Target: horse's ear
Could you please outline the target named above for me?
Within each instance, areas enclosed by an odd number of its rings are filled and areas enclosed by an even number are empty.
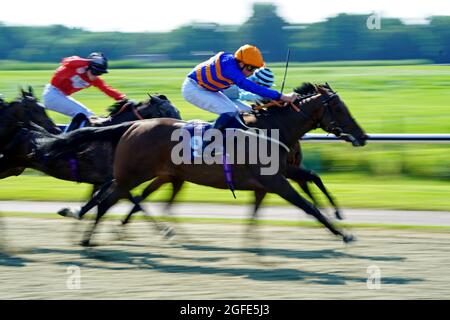
[[[316,84],[317,85],[314,85],[317,92],[321,94],[327,94],[327,90],[325,89],[321,86]]]
[[[325,84],[325,87],[331,91],[332,93],[336,93],[336,91],[334,91],[331,87],[327,81]]]
[[[28,88],[29,88],[29,91],[30,95],[34,97],[34,91],[32,86],[30,84]]]

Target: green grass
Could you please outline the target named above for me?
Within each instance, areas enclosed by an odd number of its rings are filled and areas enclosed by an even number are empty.
[[[289,69],[286,85],[287,91],[305,81],[318,82],[329,82],[347,104],[358,121],[368,132],[376,133],[403,132],[430,133],[448,133],[450,129],[450,113],[449,109],[450,93],[450,66],[414,65],[409,66],[321,67],[293,67]],[[144,100],[148,92],[152,93],[156,92],[165,93],[181,111],[183,118],[188,119],[196,118],[211,119],[215,116],[186,103],[181,95],[180,88],[185,76],[191,68],[171,68],[169,69],[127,69],[113,70],[103,78],[110,84],[136,100]],[[17,95],[19,85],[32,85],[40,96],[45,85],[50,79],[55,70],[41,70],[37,71],[1,71],[0,76],[0,93],[11,99]],[[73,96],[99,114],[105,114],[105,108],[114,102],[95,88],[89,88]],[[282,67],[273,67],[279,86],[284,72]],[[59,122],[68,122],[67,118],[51,111],[50,115]]]
[[[320,172],[326,184],[336,196],[342,207],[357,207],[436,210],[450,210],[449,196],[450,192],[450,145],[401,144],[372,144],[358,149],[344,143],[330,144],[303,143],[305,166]],[[369,133],[450,133],[450,66],[423,65],[417,64],[411,65],[357,66],[340,64],[295,65],[289,68],[285,92],[305,81],[318,82],[329,82],[338,92],[362,127]],[[147,93],[165,93],[179,109],[184,119],[215,119],[214,115],[188,104],[181,96],[180,87],[190,68],[114,69],[103,79],[135,100],[144,100]],[[87,195],[86,186],[56,180],[51,178],[23,176],[2,181],[0,185],[0,199],[67,200],[81,200]],[[14,70],[0,72],[0,92],[9,100],[17,95],[19,85],[32,85],[40,97],[44,85],[51,79],[54,69],[32,71]],[[204,201],[207,193],[209,202],[250,202],[251,194],[238,191],[238,201],[233,201],[230,192],[189,185],[180,197],[181,201]],[[106,109],[113,101],[93,87],[73,96],[99,114],[105,114]],[[280,63],[273,66],[279,90],[284,69]],[[50,111],[50,115],[59,123],[68,123],[68,118]],[[275,197],[269,197],[267,204],[283,204],[282,200]],[[168,191],[155,194],[155,199],[163,199]]]
[[[324,174],[322,177],[325,184],[336,197],[340,205],[344,207],[365,208],[383,208],[421,210],[439,210],[450,211],[450,184],[445,181],[436,181],[402,177],[393,178],[377,177],[359,174]],[[53,177],[21,175],[23,176],[4,179],[0,185],[0,200],[30,200],[53,201],[84,201],[91,189],[88,185],[54,179]],[[237,199],[234,200],[229,190],[222,190],[191,184],[187,184],[176,200],[187,202],[201,202],[239,204],[249,204],[253,199],[253,192],[243,191],[236,191]],[[167,199],[171,191],[170,185],[165,185],[148,199],[155,201],[163,201]],[[268,195],[263,204],[268,205],[289,205],[286,201],[275,195]],[[135,193],[139,193],[142,187],[135,189]],[[324,197],[320,197],[321,202],[325,203]]]

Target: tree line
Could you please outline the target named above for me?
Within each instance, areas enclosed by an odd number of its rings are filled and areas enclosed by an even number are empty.
[[[84,57],[92,51],[101,51],[106,53],[110,59],[116,60],[143,57],[173,60],[200,60],[214,52],[223,51],[232,52],[245,42],[259,46],[268,62],[284,61],[287,49],[292,48],[291,61],[303,62],[349,60],[373,60],[426,59],[438,63],[450,63],[450,16],[429,16],[427,24],[406,24],[395,18],[381,18],[378,28],[368,28],[367,20],[371,14],[361,15],[340,14],[320,22],[308,24],[294,24],[286,22],[277,12],[277,8],[274,4],[260,3],[254,4],[252,16],[241,25],[222,25],[214,23],[206,23],[186,25],[169,32],[150,33],[92,32],[78,28],[71,28],[60,25],[37,27],[0,25],[0,60],[12,60],[36,62],[58,62],[62,57],[76,54]]]

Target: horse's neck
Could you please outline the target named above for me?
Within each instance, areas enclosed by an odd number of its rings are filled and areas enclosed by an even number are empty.
[[[244,119],[248,126],[263,129],[280,129],[280,140],[289,146],[295,145],[302,136],[316,127],[309,115],[303,112],[298,112],[291,109],[278,112],[274,112],[269,115],[258,116],[254,115],[245,116]],[[313,111],[307,111],[311,113]]]

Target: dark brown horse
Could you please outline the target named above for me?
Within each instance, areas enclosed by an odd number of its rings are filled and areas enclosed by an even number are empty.
[[[7,106],[3,103],[4,108],[0,109],[0,125],[2,129],[0,165],[0,179],[15,175],[20,175],[25,168],[33,168],[57,178],[65,180],[88,183],[93,185],[93,193],[101,185],[112,178],[112,164],[116,144],[122,134],[131,126],[132,122],[127,122],[117,125],[98,128],[84,128],[65,134],[53,135],[32,122],[43,124],[37,117],[28,117],[33,113],[17,112],[22,108],[39,109],[46,115],[42,107],[28,95],[27,99],[28,103],[21,101],[12,102]],[[168,100],[157,97],[151,97],[148,101],[137,104],[144,109],[152,109],[152,112],[145,112],[146,116],[179,116],[179,112]],[[95,131],[99,137],[103,134],[107,137],[106,142],[101,139],[78,145],[65,155],[56,159],[50,159],[45,156],[46,153],[58,153],[65,140],[77,136],[89,134],[89,131]],[[134,200],[130,195],[130,200]]]
[[[10,143],[12,137],[18,129],[17,123],[28,123],[32,122],[42,127],[50,133],[57,134],[61,133],[61,131],[57,125],[48,117],[43,106],[39,104],[37,100],[33,95],[32,91],[26,91],[22,89],[19,97],[15,100],[9,103],[2,99],[0,99],[0,157],[3,158],[4,156],[2,149],[8,143]],[[0,179],[6,178],[12,176],[18,176],[26,169],[23,167],[13,167],[7,170],[0,171]]]
[[[335,215],[337,219],[342,220],[343,216],[334,198],[325,186],[322,180],[318,174],[311,170],[301,167],[303,157],[300,142],[292,148],[287,160],[288,164],[287,168],[286,177],[296,182],[309,197],[317,207],[318,202],[311,192],[308,183],[314,183],[322,192],[330,202],[335,210]],[[184,181],[180,180],[170,180],[174,178],[170,176],[163,177],[158,177],[151,182],[143,191],[141,195],[136,200],[140,202],[146,199],[151,194],[157,190],[163,185],[170,182],[172,185],[172,193],[166,204],[165,210],[164,211],[169,213],[171,212],[171,208],[178,193],[181,191]],[[306,84],[293,90],[303,98],[315,93],[316,89],[310,84]],[[253,209],[251,219],[256,219],[258,210],[265,196],[260,197],[256,194],[256,201],[255,206]],[[127,224],[130,220],[133,214],[143,209],[139,206],[135,206],[129,213],[123,221],[123,225]],[[327,83],[327,88],[330,89]]]
[[[115,104],[108,108],[109,114],[106,118],[94,116],[87,118],[81,114],[75,117],[69,125],[67,131],[75,130],[84,120],[83,127],[98,127],[109,126],[125,122],[156,118],[167,117],[177,119],[181,119],[178,109],[174,108],[173,106],[165,95],[157,94],[159,95],[149,95],[149,100],[145,102],[134,103],[127,100],[122,100],[115,103]]]
[[[0,100],[0,154],[4,157],[2,149],[7,142],[11,145],[12,135],[24,124],[29,125],[31,122],[43,128],[48,132],[52,134],[57,134],[61,133],[60,128],[47,116],[44,106],[40,104],[30,88],[29,91],[21,90],[21,96],[17,99],[7,104],[4,100]],[[110,108],[111,115],[103,121],[96,121],[87,125],[89,126],[107,126],[134,120],[138,120],[138,118],[173,117],[176,119],[181,119],[178,109],[172,105],[168,99],[164,95],[149,96],[149,100],[133,105],[122,102],[117,103]],[[0,179],[15,175],[20,175],[26,168],[13,166],[19,162],[9,161],[11,168],[0,172]],[[21,143],[25,143],[22,138]],[[3,158],[3,163],[7,160]]]
[[[261,175],[262,163],[233,165],[233,182],[236,190],[255,190],[255,208],[259,208],[260,202],[267,193],[275,193],[314,217],[334,234],[342,237],[345,243],[354,239],[336,227],[312,204],[299,195],[286,179],[288,168],[287,161],[289,150],[298,144],[298,140],[307,132],[319,127],[357,146],[364,146],[368,137],[353,118],[343,101],[328,86],[314,86],[316,93],[296,101],[293,107],[270,109],[264,112],[251,114],[245,117],[245,123],[249,126],[261,129],[279,129],[279,145],[286,145],[288,149],[280,147],[277,162],[280,166],[274,175]],[[176,165],[172,160],[172,150],[179,143],[171,139],[173,133],[184,126],[185,122],[169,119],[154,119],[133,124],[122,136],[117,146],[114,162],[114,180],[104,185],[98,193],[79,211],[74,213],[74,216],[81,217],[94,206],[100,203],[103,210],[109,208],[122,198],[128,197],[130,190],[143,183],[156,177],[161,177],[170,181],[186,181],[218,188],[227,189],[228,185],[224,178],[223,166],[219,164],[194,164],[184,163]],[[96,223],[85,239],[85,244],[88,244],[98,222],[106,211],[100,211],[99,207]],[[298,171],[297,167],[289,166],[290,170]]]

